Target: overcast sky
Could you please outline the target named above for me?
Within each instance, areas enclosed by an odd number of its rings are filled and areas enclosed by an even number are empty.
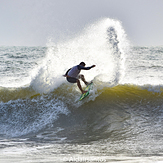
[[[99,19],[109,17],[107,18],[115,19],[121,21],[123,27],[129,39],[134,45],[147,46],[151,46],[163,45],[163,0],[0,0],[0,46],[45,46],[47,42],[48,38],[52,38],[56,41],[65,37],[72,34],[76,33],[83,29],[86,25],[90,24]]]

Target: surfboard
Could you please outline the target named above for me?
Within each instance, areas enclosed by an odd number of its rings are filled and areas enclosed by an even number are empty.
[[[93,82],[91,82],[91,83],[87,85],[87,87],[83,90],[87,91],[87,92],[81,95],[79,101],[83,100],[83,99],[89,95],[89,93],[93,86]]]

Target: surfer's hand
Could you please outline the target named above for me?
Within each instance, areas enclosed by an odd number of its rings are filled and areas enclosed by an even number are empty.
[[[92,68],[96,66],[97,65],[93,65],[91,66]]]
[[[67,77],[67,75],[63,75],[63,77]]]

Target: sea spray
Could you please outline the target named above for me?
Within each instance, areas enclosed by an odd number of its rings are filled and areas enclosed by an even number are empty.
[[[119,80],[122,78],[124,69],[125,53],[128,46],[128,42],[124,31],[122,27],[120,22],[116,20],[106,18],[89,25],[81,32],[74,38],[72,38],[69,40],[63,41],[57,44],[50,42],[50,46],[48,48],[45,60],[44,59],[43,64],[39,71],[38,75],[35,78],[31,83],[31,84],[36,91],[40,93],[47,93],[52,91],[59,86],[65,82],[65,78],[63,76],[67,70],[73,66],[78,64],[82,61],[86,62],[86,66],[90,66],[94,64],[96,65],[96,69],[91,69],[90,72],[86,71],[82,71],[82,73],[88,81],[95,79],[101,82],[105,82],[106,84],[110,84],[114,85],[118,84]]]

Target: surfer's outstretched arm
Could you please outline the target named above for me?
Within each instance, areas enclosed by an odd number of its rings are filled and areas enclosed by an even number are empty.
[[[89,66],[91,67],[86,67],[79,65],[78,64],[78,69],[81,70],[89,70],[94,67],[95,67],[95,65]]]

